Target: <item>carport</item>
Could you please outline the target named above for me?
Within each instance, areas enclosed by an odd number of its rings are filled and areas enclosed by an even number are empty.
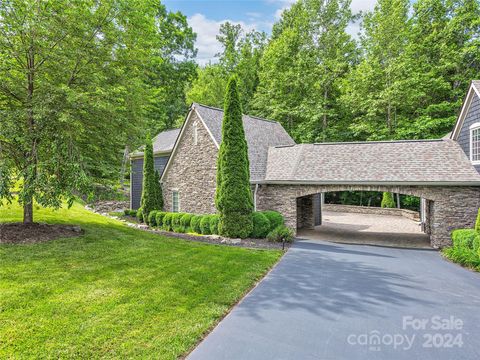
[[[473,227],[480,204],[480,177],[457,143],[448,139],[434,140],[385,141],[373,142],[303,144],[269,148],[266,176],[264,180],[255,182],[255,201],[259,210],[277,210],[283,214],[287,225],[295,229],[300,233],[304,230],[314,230],[316,223],[315,202],[319,194],[334,191],[371,191],[388,192],[416,196],[424,200],[423,229],[430,238],[431,246],[436,248],[451,245],[451,231],[457,228]]]

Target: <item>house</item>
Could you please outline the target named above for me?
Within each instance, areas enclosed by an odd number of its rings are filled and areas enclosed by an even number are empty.
[[[480,203],[480,81],[474,81],[471,85],[451,137],[435,140],[417,140],[304,144],[296,144],[278,122],[245,115],[243,121],[248,146],[251,184],[255,207],[259,210],[273,209],[284,214],[287,225],[295,229],[313,227],[319,223],[321,211],[320,194],[332,191],[356,190],[365,191],[387,191],[421,197],[424,229],[430,236],[432,246],[441,247],[450,244],[450,232],[456,228],[473,226]],[[162,132],[154,140],[155,167],[160,173],[166,211],[200,213],[215,213],[214,199],[216,183],[216,164],[221,135],[223,110],[193,103],[181,129]],[[141,151],[131,155],[131,208],[138,208],[140,201],[143,160]]]

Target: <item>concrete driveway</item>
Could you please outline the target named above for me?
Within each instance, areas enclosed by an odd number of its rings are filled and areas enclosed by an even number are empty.
[[[442,259],[437,251],[336,244],[317,241],[300,241],[295,244],[260,284],[235,307],[232,311],[187,358],[192,359],[371,359],[480,359],[480,276]]]

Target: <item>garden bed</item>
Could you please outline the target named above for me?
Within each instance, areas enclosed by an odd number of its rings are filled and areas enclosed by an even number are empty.
[[[79,226],[71,225],[66,225],[38,223],[27,224],[19,223],[8,223],[4,224],[0,224],[0,244],[18,244],[35,243],[53,240],[59,238],[77,237],[83,233],[83,231]]]

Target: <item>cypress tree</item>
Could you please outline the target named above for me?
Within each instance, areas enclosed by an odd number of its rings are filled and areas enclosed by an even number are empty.
[[[393,196],[393,194],[389,192],[383,192],[382,200],[381,203],[381,207],[384,208],[395,208],[395,202]]]
[[[224,106],[224,117],[222,127],[222,142],[220,146],[217,164],[217,185],[215,202],[219,215],[219,233],[224,236],[245,238],[252,232],[253,226],[252,217],[253,203],[250,185],[248,150],[242,119],[242,110],[238,92],[236,78],[232,77],[229,81],[226,90]]]
[[[144,219],[147,219],[149,214],[153,210],[161,210],[156,208],[156,197],[155,174],[153,154],[153,147],[151,137],[148,133],[146,141],[144,152],[143,177],[143,182],[141,202],[141,207],[144,215]]]
[[[163,208],[163,195],[161,186],[160,181],[160,176],[158,170],[155,170],[154,184],[155,194],[155,210],[162,210]]]

